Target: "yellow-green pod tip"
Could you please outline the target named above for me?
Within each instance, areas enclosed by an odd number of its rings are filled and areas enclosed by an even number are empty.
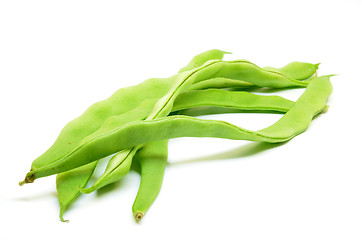
[[[31,172],[27,173],[27,174],[24,180],[23,181],[19,181],[19,185],[22,186],[25,184],[29,183],[33,183],[35,179],[35,177],[33,173]]]
[[[136,221],[137,222],[141,221],[142,217],[143,219],[144,214],[141,212],[136,212],[134,215],[134,217]]]
[[[63,216],[65,211],[65,207],[61,207],[60,210],[59,219],[60,217],[61,222],[67,222],[68,224],[69,220],[65,220]]]
[[[322,111],[322,113],[326,113],[328,111],[329,107],[329,105],[325,105],[325,106]]]

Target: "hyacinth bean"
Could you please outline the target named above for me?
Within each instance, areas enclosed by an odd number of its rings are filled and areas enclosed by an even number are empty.
[[[272,70],[278,72],[280,72],[290,77],[291,78],[298,80],[305,80],[310,79],[311,76],[316,73],[317,70],[320,64],[313,64],[302,62],[292,62],[281,68],[265,67],[263,68],[265,69]]]
[[[179,116],[163,117],[159,119],[136,121],[122,125],[115,129],[112,127],[112,131],[100,131],[98,135],[82,141],[80,145],[70,153],[53,163],[28,173],[26,177],[30,183],[35,179],[66,171],[89,163],[119,151],[149,142],[169,139],[181,137],[210,137],[225,138],[237,140],[246,140],[266,142],[281,142],[289,140],[304,131],[309,125],[313,117],[324,109],[327,99],[332,91],[332,87],[329,80],[329,76],[321,76],[323,77],[313,78],[305,91],[292,108],[278,121],[269,127],[258,131],[253,131],[241,128],[226,122],[211,120],[205,120],[184,116]]]
[[[60,205],[60,212],[59,216],[62,222],[66,222],[69,220],[64,220],[63,216],[66,209],[76,198],[80,193],[79,189],[85,187],[89,180],[98,162],[99,161],[95,161],[88,164],[72,170],[57,175],[57,185],[58,198]],[[63,184],[58,184],[60,182]]]
[[[222,50],[212,49],[214,50],[209,50],[197,55],[191,59],[191,60],[187,65],[180,69],[178,73],[186,72],[187,71],[192,70],[199,67],[203,65],[208,61],[213,60],[222,60],[225,54],[231,54],[230,52],[220,51]]]
[[[138,151],[134,157],[134,161],[138,163],[140,167],[141,180],[138,192],[132,208],[133,213],[134,217],[137,221],[141,220],[156,198],[160,191],[162,184],[164,172],[167,162],[168,149],[167,147],[168,143],[167,139],[162,141],[157,141],[148,143]]]
[[[109,98],[103,101],[94,104],[84,113],[79,117],[67,124],[51,148],[39,157],[33,161],[31,170],[34,170],[51,163],[64,156],[75,148],[83,138],[89,135],[98,129],[107,118],[124,113],[134,108],[146,99],[159,98],[160,100],[156,108],[161,108],[160,113],[154,112],[158,116],[166,116],[170,110],[170,106],[179,93],[190,86],[193,82],[198,83],[211,78],[230,78],[247,82],[260,87],[272,87],[276,88],[289,87],[306,87],[308,83],[290,78],[278,72],[265,70],[245,60],[231,61],[213,60],[198,68],[185,72],[180,73],[169,78],[158,78],[150,79],[136,86],[120,89]],[[164,106],[165,101],[170,103]],[[156,116],[151,115],[149,120]]]
[[[290,78],[303,81],[308,80],[315,74],[318,68],[319,64],[314,64],[302,62],[292,62],[281,68],[264,67],[264,69],[277,72],[282,73]],[[213,88],[250,88],[256,85],[250,83],[234,79],[218,77],[219,78],[214,78],[208,79],[198,83],[196,83],[190,86],[189,90],[193,90]]]
[[[243,91],[239,91],[235,92],[217,89],[210,89],[206,90],[196,90],[186,91],[180,94],[174,103],[172,111],[176,111],[191,108],[203,106],[215,106],[222,107],[235,108],[245,110],[270,110],[284,112],[288,111],[294,104],[294,102],[279,96],[270,96],[258,95],[248,92]]]

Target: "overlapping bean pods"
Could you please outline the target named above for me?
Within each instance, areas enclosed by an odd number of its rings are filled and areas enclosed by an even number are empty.
[[[76,198],[80,193],[79,189],[85,187],[97,164],[90,164],[86,167],[82,167],[63,173],[57,175],[57,184],[58,196],[61,210],[60,211],[60,219],[64,221],[63,215],[65,210]],[[190,68],[190,66],[199,66],[203,65],[206,61],[211,60],[215,60],[223,58],[225,52],[216,49],[204,52],[194,57],[187,66],[184,67],[184,69]],[[72,128],[66,126],[63,130],[64,134],[59,137],[56,142],[51,148],[58,148],[62,149],[61,141],[58,140],[64,138],[71,142],[76,142],[78,139],[69,139],[70,135],[66,133],[72,132]],[[75,120],[75,125],[82,122],[82,118],[88,118],[89,116],[88,111],[82,115],[82,116]],[[94,128],[87,128],[86,124],[81,126],[86,130],[90,133],[90,132],[94,131]],[[70,151],[70,146],[65,144],[65,151]],[[114,96],[118,94],[116,93],[108,100],[112,101],[111,99],[113,96],[115,102],[118,99]],[[123,113],[121,108],[117,110],[119,114]],[[102,118],[99,119],[100,121],[105,120],[107,116],[102,119]],[[115,156],[114,160],[115,159],[119,159],[119,156]],[[121,95],[118,100],[123,100]],[[119,180],[124,175],[118,176]],[[122,101],[117,103],[122,105]]]
[[[57,188],[60,207],[60,217],[62,221],[65,210],[81,192],[88,193],[121,179],[130,171],[132,163],[137,164],[141,175],[141,183],[132,210],[137,221],[143,217],[159,193],[167,160],[167,139],[182,137],[212,137],[267,142],[283,142],[289,140],[306,129],[315,115],[326,109],[326,102],[332,90],[328,76],[318,77],[314,76],[319,64],[293,62],[281,68],[266,67],[261,68],[245,60],[227,61],[221,60],[227,52],[216,50],[210,50],[196,56],[175,75],[169,78],[154,78],[132,87],[121,89],[106,100],[94,104],[81,116],[66,125],[51,148],[33,162],[31,170],[21,184],[33,182],[37,178],[57,174]],[[247,130],[223,121],[203,120],[185,115],[193,111],[192,116],[208,113],[199,109],[206,106],[241,111],[278,112],[285,114],[280,120],[268,127],[258,131]],[[251,87],[256,88],[264,87],[273,88],[307,87],[302,96],[295,102],[276,96],[257,95],[240,89],[246,90]],[[99,160],[115,153],[109,161],[104,173],[89,187],[85,188]],[[237,91],[227,91],[234,87]]]
[[[118,121],[108,121],[98,130],[81,141],[77,148],[58,160],[36,170],[31,171],[26,175],[31,180],[70,170],[77,167],[84,165],[115,153],[130,148],[134,148],[148,142],[183,137],[209,137],[256,141],[263,142],[281,142],[289,140],[306,129],[314,116],[318,113],[322,111],[331,92],[331,87],[328,75],[313,79],[303,94],[294,105],[279,121],[267,128],[257,131],[253,131],[241,128],[226,122],[211,120],[203,120],[186,116],[175,116],[146,119],[133,121],[125,124]]]

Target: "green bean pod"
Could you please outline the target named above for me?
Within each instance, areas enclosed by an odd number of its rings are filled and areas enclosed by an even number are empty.
[[[199,67],[203,65],[208,61],[213,60],[222,60],[225,54],[231,54],[230,52],[220,51],[222,50],[212,49],[214,50],[209,50],[201,53],[192,58],[192,59],[187,65],[180,69],[178,73],[186,72],[187,71],[192,70]]]
[[[132,208],[133,214],[136,221],[140,221],[145,214],[148,210],[158,195],[160,191],[162,184],[164,172],[167,162],[168,149],[167,147],[168,143],[168,140],[158,141],[148,143],[142,148],[138,150],[133,160],[139,163],[140,168],[141,180],[138,192]]]
[[[319,64],[313,64],[302,62],[292,62],[281,68],[266,67],[262,68],[265,69],[276,72],[281,73],[287,76],[292,79],[301,80],[307,80],[311,78],[316,72],[318,68]],[[205,80],[201,82],[196,83],[190,86],[189,90],[195,90],[213,88],[246,88],[255,87],[255,85],[247,82],[234,79],[230,78],[216,77],[218,78],[213,78]]]
[[[94,170],[98,162],[99,161],[95,161],[88,164],[72,170],[62,173],[58,174],[56,179],[57,185],[56,183],[57,188],[59,204],[60,204],[60,212],[59,216],[62,222],[68,222],[68,220],[64,220],[63,216],[65,211],[70,204],[75,200],[80,193],[79,189],[85,187],[94,171]]]
[[[172,111],[175,111],[204,106],[224,107],[231,108],[235,108],[245,110],[270,110],[283,112],[287,112],[293,106],[295,102],[276,95],[272,96],[257,95],[249,92],[241,91],[229,91],[217,89],[210,89],[206,90],[196,90],[186,91],[180,94],[179,96],[175,101],[173,105]]]
[[[160,100],[156,105],[154,115],[150,114],[149,119],[153,119],[154,117],[165,116],[171,111],[171,106],[178,94],[189,87],[192,83],[198,83],[211,78],[231,78],[235,80],[240,80],[261,87],[283,88],[284,87],[304,87],[308,85],[308,82],[292,79],[280,73],[263,69],[245,60],[229,61],[214,60],[208,62],[199,68],[185,72],[180,73],[169,78],[160,78],[150,79],[136,86],[121,89],[105,100],[92,105],[86,112],[76,119],[68,123],[50,149],[33,161],[31,170],[34,170],[51,163],[63,157],[68,153],[75,149],[82,139],[96,131],[104,122],[107,118],[124,113],[134,108],[146,99],[159,98]]]
[[[98,135],[91,138],[87,138],[75,149],[65,156],[53,163],[36,170],[29,172],[26,177],[27,181],[31,182],[35,179],[70,170],[122,150],[154,141],[163,140],[181,137],[208,137],[225,138],[237,140],[247,140],[265,142],[281,142],[289,140],[307,129],[313,117],[324,109],[327,100],[332,91],[332,87],[328,76],[322,76],[312,80],[301,97],[297,101],[293,107],[278,121],[269,127],[258,131],[253,131],[241,128],[226,122],[211,120],[205,120],[183,116],[174,116],[151,120],[135,121],[120,126],[115,129],[113,125],[109,132],[105,126],[101,132],[100,130]]]
[[[196,83],[211,78],[224,77],[237,79],[248,82],[261,87],[305,87],[309,83],[300,81],[289,78],[281,73],[265,70],[245,60],[229,61],[214,60],[208,62],[202,66],[196,69],[178,74],[168,79],[169,81],[162,79],[154,79],[158,82],[152,90],[148,88],[153,84],[145,84],[141,91],[137,95],[134,91],[138,88],[128,88],[115,94],[110,98],[104,101],[103,104],[97,104],[92,107],[78,119],[71,122],[69,126],[63,131],[54,145],[46,152],[32,163],[32,171],[52,163],[65,156],[76,148],[74,146],[80,143],[84,137],[90,134],[90,128],[93,132],[99,128],[104,119],[109,118],[110,113],[116,116],[115,112],[124,112],[128,111],[124,103],[130,102],[131,109],[135,107],[143,98],[149,99],[153,96],[163,96],[156,103],[153,110],[146,119],[152,119],[167,116],[172,109],[172,105],[177,96],[183,91],[187,89],[192,83]],[[124,100],[123,104],[116,105],[114,98],[118,98]],[[29,179],[25,179],[23,183],[27,183]],[[69,142],[69,137],[74,141]],[[98,110],[92,111],[95,107]],[[132,98],[130,94],[134,95]]]
[[[265,69],[272,70],[278,72],[280,72],[290,77],[291,78],[298,80],[305,80],[310,79],[311,76],[316,73],[317,70],[320,64],[313,64],[302,62],[292,62],[281,68],[265,67],[263,68]]]

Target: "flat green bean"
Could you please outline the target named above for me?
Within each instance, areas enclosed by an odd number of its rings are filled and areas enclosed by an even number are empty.
[[[179,93],[186,89],[193,83],[197,83],[210,78],[231,78],[238,80],[245,81],[260,87],[274,87],[278,88],[289,87],[305,87],[309,83],[289,78],[281,73],[263,69],[245,60],[229,61],[213,60],[196,69],[180,73],[169,78],[158,78],[150,79],[136,86],[121,89],[105,100],[94,104],[82,115],[66,125],[55,142],[50,149],[33,161],[31,169],[34,170],[51,163],[71,152],[80,142],[84,138],[97,130],[104,122],[107,118],[124,113],[134,108],[146,99],[159,98],[160,100],[155,107],[161,109],[159,113],[155,111],[154,115],[149,116],[149,119],[159,116],[165,116],[170,112],[172,103]]]
[[[265,69],[272,70],[283,73],[291,78],[298,80],[306,80],[310,78],[313,74],[315,74],[320,64],[313,64],[302,62],[292,62],[281,68],[265,67],[263,68]]]
[[[98,136],[86,139],[75,150],[53,163],[28,173],[26,177],[30,183],[35,179],[66,171],[83,165],[122,150],[150,142],[155,141],[181,137],[210,137],[225,138],[237,140],[247,140],[265,142],[281,142],[289,140],[307,129],[313,117],[324,109],[327,99],[332,91],[332,87],[328,76],[321,76],[323,77],[313,78],[303,94],[289,111],[278,121],[269,127],[258,131],[253,131],[241,128],[226,122],[211,120],[205,120],[183,116],[179,116],[163,117],[159,119],[136,121],[122,125],[115,129],[112,127],[112,131],[100,131]]]
[[[212,49],[214,50],[209,50],[197,55],[194,57],[192,59],[186,66],[180,69],[178,73],[186,72],[187,71],[192,70],[199,67],[203,65],[208,61],[213,60],[222,60],[225,54],[230,54],[229,52],[221,51],[222,50]]]
[[[138,192],[132,208],[133,214],[136,220],[136,221],[140,221],[145,214],[148,210],[158,195],[160,191],[162,184],[165,167],[167,162],[168,149],[167,147],[168,143],[167,139],[162,141],[157,141],[148,143],[138,151],[134,157],[134,161],[138,162],[140,168],[141,180]]]
[[[272,110],[276,111],[285,112],[289,110],[294,104],[294,102],[279,96],[271,96],[257,95],[252,93],[241,91],[233,92],[224,90],[216,89],[210,89],[206,90],[196,90],[186,91],[180,94],[175,101],[173,106],[172,111],[176,111],[186,109],[203,106],[215,106],[222,107],[235,108],[245,110]]]
[[[268,70],[277,72],[282,73],[290,78],[298,80],[306,80],[311,78],[316,72],[318,68],[319,64],[313,64],[302,62],[292,62],[281,68],[266,67],[262,68]],[[219,78],[214,78],[208,79],[198,83],[193,84],[188,90],[195,90],[213,88],[250,88],[256,85],[250,83],[234,79],[218,77]]]
[[[95,161],[88,164],[72,170],[62,173],[58,174],[56,179],[57,185],[58,198],[60,206],[60,212],[59,216],[62,222],[68,222],[68,220],[64,220],[63,216],[65,211],[70,204],[75,200],[80,193],[79,189],[85,187],[89,180],[98,162],[99,161]]]

